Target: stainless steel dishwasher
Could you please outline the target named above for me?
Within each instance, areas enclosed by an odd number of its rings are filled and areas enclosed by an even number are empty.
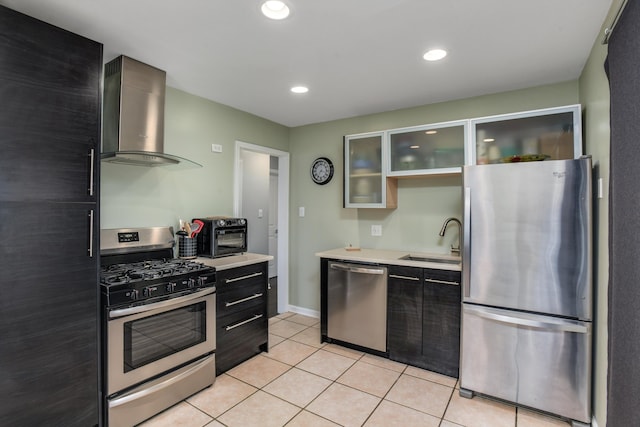
[[[327,332],[328,338],[337,340],[380,351],[386,353],[387,301],[387,268],[375,265],[355,264],[329,261],[328,266]]]

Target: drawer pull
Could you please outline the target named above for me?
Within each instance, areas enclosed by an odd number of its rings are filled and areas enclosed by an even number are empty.
[[[238,304],[255,299],[260,297],[263,296],[263,293],[258,293],[251,296],[238,300],[231,302],[227,302],[225,303],[225,307],[229,307]]]
[[[229,331],[233,329],[241,326],[256,320],[264,316],[262,314],[258,314],[256,315],[255,315],[251,318],[238,323],[230,326],[226,326],[226,331]]]
[[[416,277],[404,276],[400,275],[390,274],[389,277],[392,278],[406,280],[419,281],[420,279]]]
[[[242,280],[260,276],[263,275],[263,272],[257,272],[255,273],[239,277],[228,279],[226,279],[225,283],[230,283]]]
[[[450,285],[459,286],[460,284],[459,282],[449,281],[440,280],[434,279],[425,278],[425,282],[429,282],[432,283]]]

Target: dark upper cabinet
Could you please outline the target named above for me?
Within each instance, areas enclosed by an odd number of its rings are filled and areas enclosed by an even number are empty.
[[[0,392],[0,425],[21,425],[91,426],[100,424],[98,310],[98,218],[99,136],[100,132],[102,48],[100,44],[0,6],[0,182],[0,260]]]
[[[0,163],[0,200],[25,201],[46,199],[60,201],[97,201],[99,142],[101,104],[102,48],[100,44],[3,7],[0,11],[0,102],[0,131],[2,153]]]

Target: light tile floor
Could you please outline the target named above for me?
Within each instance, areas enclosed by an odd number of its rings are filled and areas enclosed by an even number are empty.
[[[391,427],[395,426],[410,427],[537,427],[568,426],[564,421],[502,403],[478,397],[471,399],[461,398],[457,391],[457,379],[331,344],[321,343],[318,319],[291,313],[284,313],[269,320],[269,352],[260,354],[218,377],[214,385],[194,395],[143,423],[142,427],[220,427],[333,427],[340,426]]]

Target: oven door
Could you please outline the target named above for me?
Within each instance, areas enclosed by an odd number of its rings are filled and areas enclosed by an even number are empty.
[[[215,257],[246,252],[247,250],[247,227],[223,227],[214,229],[214,234],[215,250],[214,255]]]
[[[201,291],[151,304],[108,311],[107,336],[107,395],[121,391],[170,370],[174,369],[208,353],[215,351],[216,340],[215,329],[215,288],[208,288]]]

